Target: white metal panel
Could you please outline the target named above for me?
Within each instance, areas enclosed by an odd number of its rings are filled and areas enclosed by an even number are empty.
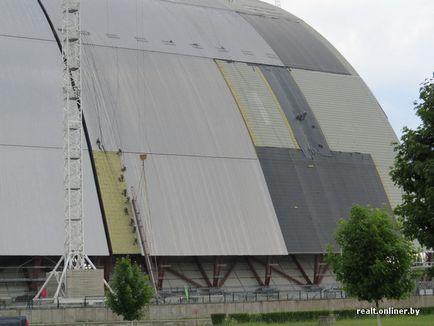
[[[54,41],[54,38],[48,23],[37,1],[29,0],[0,0],[0,35],[31,38],[45,39]]]
[[[2,225],[0,229],[0,255],[61,255],[64,251],[63,165],[63,151],[62,146],[63,132],[62,69],[60,52],[56,43],[32,39],[0,37],[0,96],[1,100],[0,139],[0,214]],[[85,214],[87,218],[85,222],[85,242],[90,255],[107,255],[108,251],[94,181],[90,167],[88,156],[85,162]]]
[[[392,208],[400,202],[401,192],[394,186],[388,172],[394,161],[393,143],[398,140],[385,114],[372,94],[361,78],[357,76],[349,76],[295,69],[291,72],[311,107],[319,123],[331,149],[335,151],[370,153],[375,163]]]
[[[262,1],[252,0],[219,0],[224,3],[229,7],[235,10],[240,12],[245,13],[256,15],[276,17],[284,17],[287,19],[294,21],[299,21],[299,18],[282,9],[278,7]]]
[[[283,65],[279,58],[263,38],[256,32],[254,28],[236,13],[230,10],[217,9],[204,6],[191,6],[170,1],[148,0],[124,0],[120,1],[108,0],[83,0],[81,4],[82,12],[83,43],[97,44],[103,46],[128,48],[213,58],[217,58],[277,65]],[[44,0],[47,10],[58,29],[60,21],[59,0]]]
[[[63,132],[62,117],[63,113],[61,55],[56,43],[37,40],[0,37],[0,97],[1,101],[0,136],[0,144],[10,144],[44,146],[62,146]]]
[[[62,255],[64,250],[63,167],[63,150],[59,148],[42,148],[15,146],[0,146],[0,214],[2,226],[0,230],[0,255],[24,255],[28,256],[39,255]],[[90,165],[90,161],[87,158],[84,162],[84,177],[85,194],[84,198],[85,216],[85,245],[88,255],[108,255],[108,250]],[[88,158],[88,152],[83,153]]]
[[[158,0],[160,1],[164,1],[182,4],[188,5],[209,7],[219,9],[228,10],[229,8],[224,3],[228,1],[226,0]]]
[[[84,50],[83,73],[83,106],[93,144],[98,137],[106,150],[116,151],[119,147],[125,152],[137,152],[255,158],[256,156],[243,121],[234,100],[214,62],[210,59],[130,50],[95,47],[87,45]]]
[[[247,255],[282,255],[287,253],[282,235],[259,163],[257,159],[236,159],[167,155],[148,155],[148,159],[142,162],[137,154],[122,154],[126,169],[127,183],[136,190],[140,209],[140,215],[144,223],[149,241],[152,255],[163,256]]]
[[[217,63],[236,100],[248,128],[254,144],[258,146],[293,148],[298,148],[297,143],[284,113],[266,80],[259,68],[259,67],[243,63],[219,61]]]

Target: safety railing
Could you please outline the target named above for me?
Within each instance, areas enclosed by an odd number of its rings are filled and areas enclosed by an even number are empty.
[[[204,288],[199,289],[189,288],[174,288],[161,290],[151,303],[157,305],[166,304],[170,305],[185,304],[233,303],[273,301],[286,300],[318,300],[343,299],[347,297],[344,290],[335,285],[323,286],[307,286],[296,289],[294,288],[284,289],[268,287],[262,287],[247,290],[239,289],[232,290],[228,289]],[[55,308],[68,307],[105,307],[105,298],[92,296],[78,299],[61,298],[60,297],[55,300],[49,298],[33,301],[34,293],[31,292],[14,296],[7,296],[0,294],[0,309],[22,308],[33,309]],[[434,282],[418,282],[413,295],[420,296],[434,296]]]

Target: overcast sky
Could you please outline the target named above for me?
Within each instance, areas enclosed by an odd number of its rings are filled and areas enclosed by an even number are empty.
[[[387,115],[396,133],[400,136],[403,125],[414,129],[419,124],[419,120],[414,114],[413,103],[418,97],[419,84],[426,78],[431,77],[434,71],[434,0],[281,0],[282,8],[304,20],[330,41],[344,56],[357,71],[368,85],[380,103]],[[267,0],[267,2],[274,4],[275,0]]]

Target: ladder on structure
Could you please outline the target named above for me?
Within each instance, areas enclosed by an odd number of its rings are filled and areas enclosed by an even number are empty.
[[[154,288],[155,293],[157,293],[156,283],[155,281],[152,263],[150,255],[149,247],[146,240],[146,235],[144,226],[142,220],[140,216],[140,211],[137,205],[137,200],[135,192],[133,187],[131,187],[131,201],[133,209],[133,214],[135,221],[136,229],[143,255],[144,255],[145,259],[146,266],[152,283]]]

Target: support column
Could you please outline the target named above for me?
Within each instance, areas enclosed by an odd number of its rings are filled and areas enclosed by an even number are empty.
[[[103,258],[104,264],[104,279],[108,281],[109,281],[111,275],[113,270],[113,257],[109,256]]]
[[[249,257],[246,257],[246,259],[247,263],[253,274],[255,278],[260,286],[264,286],[264,282],[261,279],[259,275],[253,265]]]
[[[170,267],[165,267],[165,269],[166,271],[171,273],[181,279],[192,285],[197,288],[202,288],[204,287],[200,284],[196,282],[190,278],[179,272],[175,270]]]
[[[271,269],[276,273],[283,277],[289,281],[294,283],[298,285],[306,285],[304,284],[298,280],[292,277],[286,273],[277,268],[273,266],[271,266]],[[251,258],[264,266],[267,264],[263,262],[257,258],[253,257]]]
[[[318,279],[320,274],[320,270],[322,259],[322,255],[320,254],[316,255],[315,254],[314,261],[315,259],[314,266],[314,277],[313,282],[314,284],[318,284]]]
[[[159,257],[158,259],[157,257],[157,289],[160,290],[161,290],[163,286],[164,276],[165,274],[164,259],[163,257]]]
[[[234,269],[237,263],[237,257],[235,257],[233,262],[230,266],[223,278],[220,282],[219,287],[223,287],[223,286],[230,275]]]
[[[265,286],[269,286],[270,284],[272,272],[271,264],[272,262],[272,258],[273,257],[267,256],[266,260],[265,273],[265,283],[264,281]]]
[[[194,257],[194,259],[202,276],[208,287],[212,287],[212,284],[201,263],[200,262],[198,257]]]
[[[324,264],[322,268],[321,269],[321,265],[319,269],[320,271],[320,272],[317,282],[317,284],[321,284],[322,281],[328,269],[328,264]]]
[[[295,255],[291,254],[293,255],[290,255],[292,259],[301,273],[303,277],[308,285],[311,285],[312,283],[308,276],[299,262]]]
[[[217,288],[220,275],[222,258],[221,256],[216,256],[214,261],[213,274],[213,282],[212,286]]]

